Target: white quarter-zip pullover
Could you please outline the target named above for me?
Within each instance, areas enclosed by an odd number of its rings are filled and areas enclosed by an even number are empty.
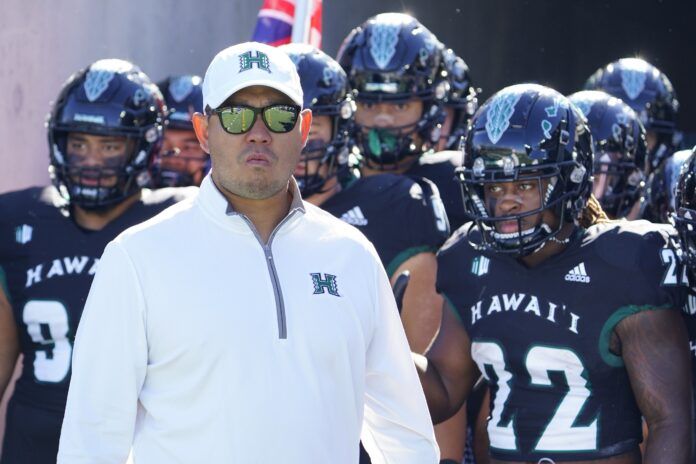
[[[58,455],[58,463],[124,463],[131,450],[136,464],[209,463],[357,463],[360,433],[374,463],[425,464],[438,462],[439,456],[425,400],[411,358],[386,274],[372,245],[356,229],[298,198],[300,192],[292,180],[294,199],[289,215],[276,228],[267,244],[262,244],[248,218],[229,210],[227,201],[207,176],[196,198],[177,204],[156,217],[123,233],[105,249],[76,335],[72,377]]]

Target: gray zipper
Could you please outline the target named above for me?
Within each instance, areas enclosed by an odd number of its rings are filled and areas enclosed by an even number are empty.
[[[283,224],[292,217],[297,210],[293,210],[275,227],[270,236],[267,244],[264,245],[256,229],[249,219],[244,215],[240,215],[247,223],[263,249],[274,293],[276,308],[278,327],[279,339],[287,339],[287,328],[284,301],[280,284],[274,262],[272,251],[272,245],[273,239],[276,233]]]

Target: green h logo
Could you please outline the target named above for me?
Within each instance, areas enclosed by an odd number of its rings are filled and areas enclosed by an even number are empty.
[[[264,70],[271,73],[270,68],[270,64],[268,56],[264,53],[260,51],[255,51],[256,55],[252,57],[252,50],[240,55],[240,72],[246,71],[252,69],[255,64],[258,69]]]
[[[311,275],[314,287],[314,294],[322,294],[327,292],[331,295],[335,296],[340,297],[338,292],[336,280],[336,275],[326,274],[324,279],[320,273],[311,273]]]

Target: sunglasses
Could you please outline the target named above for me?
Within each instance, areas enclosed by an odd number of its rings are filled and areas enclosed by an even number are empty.
[[[293,130],[298,119],[301,110],[300,106],[284,104],[274,104],[262,108],[258,108],[244,105],[237,105],[218,108],[210,112],[218,115],[222,127],[227,133],[236,135],[248,132],[253,126],[259,113],[268,130],[274,133],[287,133]]]

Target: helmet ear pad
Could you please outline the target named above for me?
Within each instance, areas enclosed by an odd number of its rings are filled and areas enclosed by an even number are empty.
[[[165,108],[161,92],[138,67],[127,61],[111,59],[96,62],[72,76],[63,87],[52,109],[47,123],[50,159],[49,171],[54,184],[69,203],[78,205],[86,209],[98,209],[111,207],[132,195],[149,183],[148,171],[155,155],[161,149]],[[78,133],[114,137],[127,137],[132,148],[126,155],[121,166],[97,167],[89,167],[89,177],[101,179],[96,185],[93,180],[86,182],[87,175],[81,167],[73,163],[67,152],[66,142],[68,133]],[[100,181],[114,176],[118,179],[115,184]]]

